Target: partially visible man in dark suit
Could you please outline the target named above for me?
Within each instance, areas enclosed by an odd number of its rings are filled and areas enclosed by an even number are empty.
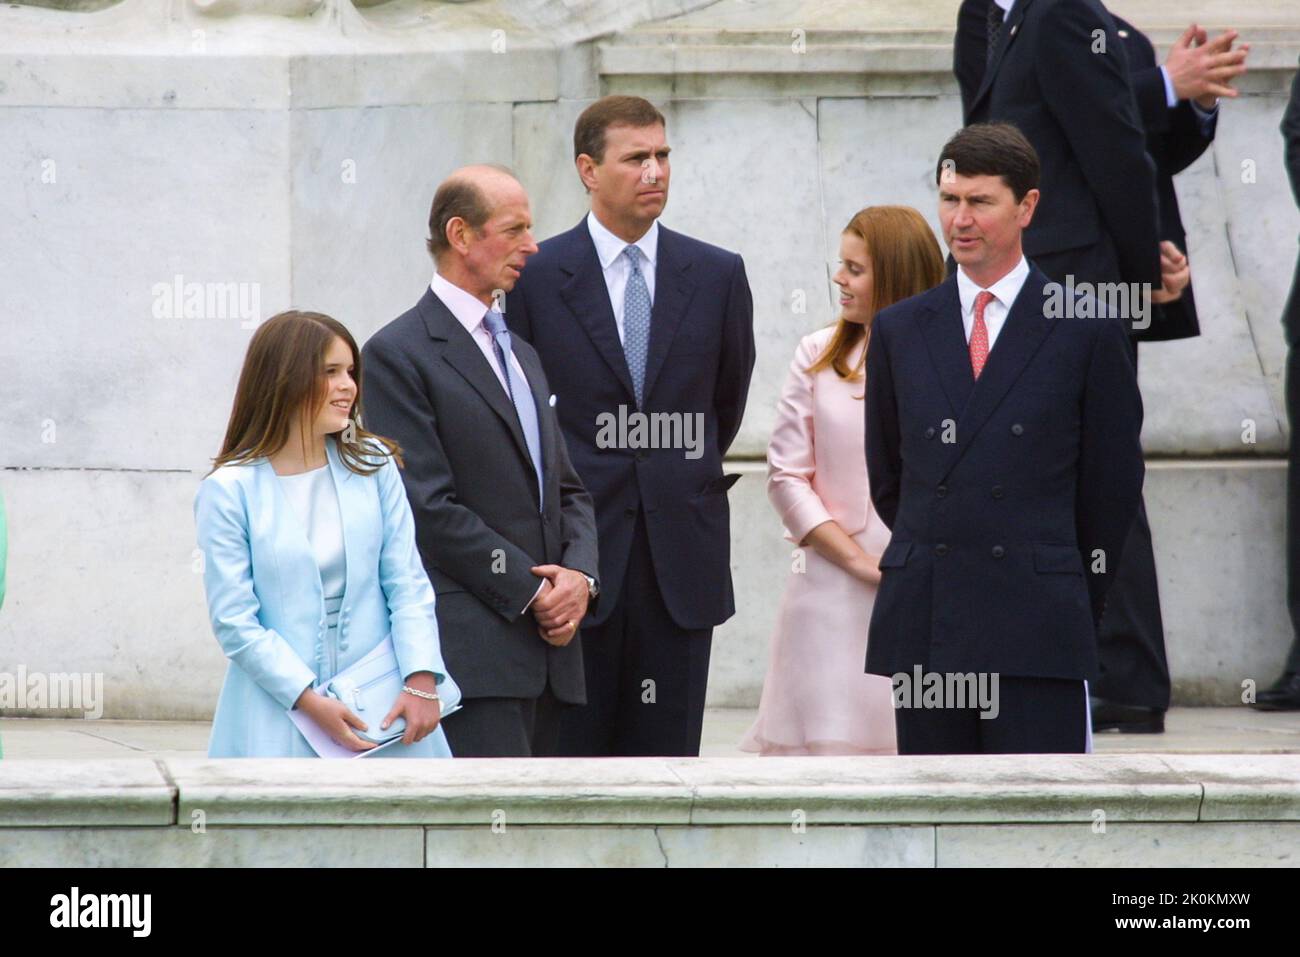
[[[899,753],[1081,753],[1088,747],[1086,680],[1096,674],[1096,625],[1140,497],[1144,471],[1140,439],[1142,409],[1124,323],[1116,317],[1078,318],[1053,308],[1050,279],[1024,257],[1021,236],[1037,213],[1039,164],[1031,144],[1009,124],[973,124],[945,145],[938,164],[940,227],[959,269],[940,286],[880,312],[872,327],[866,374],[866,454],[872,499],[893,536],[880,561],[882,579],[870,623],[866,671],[895,679]],[[964,674],[992,684],[992,708],[944,693],[934,701],[904,690],[914,680],[948,689]]]
[[[1285,339],[1288,347],[1285,384],[1287,415],[1290,426],[1288,465],[1286,541],[1287,557],[1287,589],[1288,605],[1295,636],[1282,675],[1274,685],[1258,695],[1255,707],[1261,710],[1300,710],[1300,435],[1296,434],[1300,426],[1300,260],[1297,260],[1291,291],[1282,316]],[[1290,97],[1281,125],[1284,142],[1286,168],[1296,201],[1300,206],[1300,71],[1293,79]]]
[[[456,674],[465,705],[442,723],[456,756],[538,756],[554,754],[563,708],[584,702],[583,653],[575,637],[596,586],[598,562],[593,504],[572,466],[555,415],[547,380],[535,351],[507,331],[500,303],[535,250],[527,193],[509,172],[496,167],[475,166],[458,170],[439,186],[431,206],[428,247],[437,265],[433,279],[416,306],[377,332],[363,347],[368,428],[399,441],[405,461],[404,479],[415,522],[418,546],[437,596],[436,608],[445,659]]]
[[[741,256],[664,228],[657,221],[667,201],[670,171],[664,116],[640,97],[609,96],[586,108],[574,127],[576,170],[590,196],[591,210],[574,228],[544,242],[507,300],[510,329],[534,344],[557,390],[557,412],[579,474],[595,500],[602,563],[600,603],[582,637],[589,703],[568,713],[560,748],[567,755],[698,755],[713,627],[734,615],[727,492],[738,476],[722,474],[723,459],[740,426],[755,357],[751,296]],[[679,435],[648,439],[676,421]]]
[[[1136,323],[1129,329],[1136,363],[1138,342],[1171,340],[1199,336],[1199,326],[1185,253],[1188,245],[1172,178],[1207,150],[1217,129],[1217,97],[1237,95],[1228,83],[1243,72],[1247,47],[1232,51],[1237,34],[1230,30],[1210,41],[1204,30],[1193,23],[1174,44],[1165,63],[1158,64],[1152,42],[1136,28],[1116,15],[1117,32],[1127,51],[1133,88],[1146,136],[1147,151],[1155,163],[1160,235],[1164,249],[1172,243],[1179,260],[1176,281],[1165,278],[1165,287],[1187,281],[1177,298],[1152,303],[1146,323]],[[1093,685],[1092,720],[1095,731],[1115,730],[1130,733],[1160,733],[1171,692],[1151,531],[1143,502],[1130,534],[1099,631],[1100,678]]]
[[[959,12],[953,70],[961,87],[965,123],[1010,123],[1019,129],[1035,149],[1042,167],[1042,201],[1024,235],[1025,253],[1054,281],[1145,283],[1160,288],[1161,270],[1154,175],[1130,82],[1127,58],[1112,18],[1097,0],[965,0]],[[978,42],[981,13],[985,22],[982,45]]]

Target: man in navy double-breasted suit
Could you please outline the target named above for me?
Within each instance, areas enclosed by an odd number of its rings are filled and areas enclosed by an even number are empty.
[[[712,629],[734,614],[727,492],[738,476],[723,474],[723,459],[739,428],[755,359],[751,296],[741,256],[664,228],[657,220],[667,200],[670,162],[663,115],[640,97],[608,96],[587,107],[575,125],[574,152],[577,171],[591,198],[591,211],[575,227],[542,243],[505,302],[510,329],[535,345],[556,395],[556,412],[575,466],[595,502],[599,536],[601,593],[581,632],[588,704],[566,713],[560,753],[576,756],[699,754]]]
[[[866,450],[872,499],[894,536],[881,558],[882,580],[870,624],[866,671],[894,677],[899,753],[1083,752],[1087,746],[1086,680],[1097,672],[1096,622],[1141,494],[1144,469],[1139,439],[1142,409],[1123,316],[1094,317],[1099,305],[1054,285],[1022,255],[1021,236],[1037,206],[1038,159],[1027,139],[1009,124],[976,124],[961,131],[945,145],[938,168],[941,225],[959,270],[940,286],[880,312],[871,329],[866,372]],[[949,693],[965,687],[951,678],[971,674],[993,697],[976,708]],[[946,692],[932,697],[915,693],[918,681]]]

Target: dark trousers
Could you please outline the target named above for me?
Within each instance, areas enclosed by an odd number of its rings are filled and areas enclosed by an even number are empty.
[[[895,719],[899,754],[1084,753],[1086,748],[1087,722],[1087,702],[1083,680],[1000,676],[997,688],[997,717],[983,719],[977,707],[895,708]]]
[[[1170,702],[1171,682],[1167,661],[1152,538],[1144,502],[1140,500],[1136,518],[1128,536],[1106,599],[1106,606],[1098,630],[1100,677],[1091,687],[1091,693],[1114,703],[1167,710]],[[1135,366],[1137,361],[1137,343],[1132,343]]]
[[[1295,636],[1292,642],[1285,667],[1285,672],[1300,672],[1300,435],[1296,434],[1300,426],[1300,342],[1288,346],[1285,380],[1285,400],[1290,429],[1290,441],[1288,455],[1286,525],[1287,602]],[[1298,267],[1296,289],[1291,295],[1300,303],[1300,267]]]
[[[454,757],[542,757],[555,755],[562,713],[571,706],[558,702],[547,685],[540,697],[533,699],[505,698],[484,698],[466,699],[461,709],[446,718],[442,725]]]
[[[626,573],[614,610],[602,626],[583,628],[581,636],[585,672],[587,704],[566,709],[558,748],[564,756],[698,756],[701,737],[711,643],[712,629],[689,630],[678,627],[669,615],[658,588],[643,518],[638,515]]]

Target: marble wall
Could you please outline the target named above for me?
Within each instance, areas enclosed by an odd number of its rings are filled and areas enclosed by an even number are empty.
[[[417,298],[432,269],[423,247],[430,194],[450,169],[473,160],[512,164],[531,193],[539,237],[569,228],[586,210],[570,160],[573,118],[603,92],[641,92],[662,106],[674,150],[672,195],[664,224],[743,253],[754,294],[759,356],[744,427],[733,452],[746,478],[732,493],[738,614],[717,636],[711,703],[755,705],[788,549],[762,492],[761,465],[778,390],[799,337],[833,319],[830,279],[840,227],[862,204],[911,203],[935,223],[934,155],[960,121],[955,87],[947,73],[955,0],[738,4],[700,0],[430,3],[401,0],[358,8],[342,0],[305,5],[296,15],[223,15],[213,4],[126,0],[95,12],[0,8],[0,286],[6,297],[0,356],[11,379],[0,415],[0,480],[10,507],[10,594],[0,621],[0,669],[104,672],[109,717],[204,717],[210,714],[225,664],[208,630],[193,550],[191,494],[221,438],[241,358],[256,322],[289,305],[334,313],[362,340]],[[1223,112],[1215,147],[1179,180],[1204,335],[1143,350],[1147,453],[1173,463],[1152,469],[1149,487],[1177,697],[1186,702],[1231,701],[1243,674],[1265,679],[1280,663],[1289,632],[1281,606],[1282,341],[1277,318],[1290,278],[1300,220],[1282,174],[1277,123],[1300,48],[1300,12],[1273,0],[1243,12],[1200,0],[1173,15],[1151,0],[1133,0],[1120,10],[1167,44],[1186,15],[1252,29],[1258,65]]]

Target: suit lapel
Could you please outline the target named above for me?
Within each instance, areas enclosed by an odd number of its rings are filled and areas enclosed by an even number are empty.
[[[1044,313],[1044,288],[1049,280],[1033,265],[988,356],[980,377],[971,391],[966,407],[958,420],[953,455],[946,471],[951,471],[1030,361],[1059,319],[1046,317]],[[968,365],[967,376],[971,375]]]
[[[444,341],[443,359],[457,371],[480,395],[506,425],[531,472],[531,459],[514,406],[497,376],[471,335],[430,289],[421,301],[419,307],[431,337]]]
[[[537,412],[540,450],[543,472],[543,483],[548,485],[547,480],[554,472],[556,466],[551,455],[558,437],[553,432],[554,416],[550,414],[550,397],[541,389],[545,378],[544,371],[535,351],[520,339],[512,337],[514,352],[524,372]],[[531,456],[528,460],[531,468]]]
[[[988,93],[1010,45],[1016,39],[1025,16],[1025,11],[1033,0],[1016,0],[999,34],[992,59],[988,64],[978,91],[967,110],[967,118]],[[993,4],[993,0],[987,1]]]
[[[660,225],[655,270],[655,290],[643,392],[647,399],[651,395],[655,380],[664,363],[671,344],[695,289],[688,272],[692,263],[683,256],[679,236]]]
[[[973,375],[962,321],[960,300],[957,289],[957,279],[954,272],[940,288],[940,294],[923,320],[923,336],[954,418],[960,416],[965,408],[975,382]]]
[[[570,277],[560,289],[560,296],[586,333],[599,353],[623,386],[629,398],[634,395],[630,373],[616,323],[602,269],[585,218],[568,234],[567,255],[560,264],[560,269]]]

